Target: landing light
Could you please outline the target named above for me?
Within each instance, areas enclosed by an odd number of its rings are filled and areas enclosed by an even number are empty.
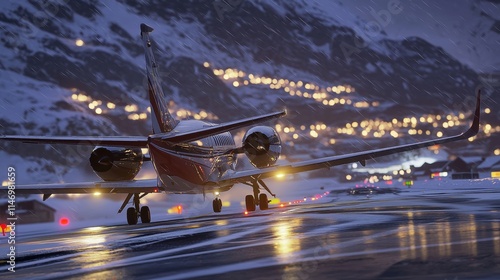
[[[94,196],[99,196],[102,194],[99,192],[94,192]]]
[[[276,176],[276,178],[280,179],[285,177],[285,174],[281,173],[278,173]]]

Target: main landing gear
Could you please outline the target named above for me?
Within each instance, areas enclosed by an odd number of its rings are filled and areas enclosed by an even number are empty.
[[[247,183],[247,185],[251,186],[253,189],[253,195],[248,195],[245,197],[245,201],[246,209],[248,212],[254,211],[256,210],[256,206],[259,206],[260,210],[267,210],[269,207],[269,201],[267,195],[263,193],[260,193],[260,186],[261,186],[274,197],[276,197],[276,195],[272,193],[265,183],[261,180],[256,180],[251,183],[252,184]]]
[[[253,195],[247,195],[245,198],[246,211],[250,212],[256,210],[256,206],[259,206],[260,210],[267,210],[269,207],[269,203],[268,196],[264,193],[260,193],[260,187],[262,187],[274,197],[276,197],[276,195],[272,193],[265,183],[261,180],[256,180],[250,183],[243,183],[250,186],[253,188]],[[216,197],[213,201],[213,212],[217,213],[221,212],[222,208],[222,202],[219,197],[219,193],[216,193]]]
[[[151,215],[150,210],[148,206],[144,206],[140,207],[140,199],[147,195],[147,192],[141,195],[138,193],[129,193],[126,198],[119,210],[118,213],[121,213],[132,197],[133,196],[134,207],[129,207],[127,210],[127,221],[129,225],[133,225],[137,224],[139,216],[142,223],[151,223]]]

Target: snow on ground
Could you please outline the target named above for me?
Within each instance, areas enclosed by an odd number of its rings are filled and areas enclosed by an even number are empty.
[[[409,197],[433,195],[452,196],[465,194],[470,197],[481,199],[488,198],[488,190],[493,190],[500,187],[500,179],[456,180],[446,179],[438,180],[423,179],[415,181],[413,187],[405,187],[402,182],[395,181],[392,185],[376,184],[381,188],[398,188],[402,191],[397,194],[363,195],[347,195],[347,189],[354,187],[357,183],[339,183],[334,180],[326,178],[316,179],[285,179],[268,180],[267,184],[278,196],[279,202],[274,201],[272,207],[279,207],[282,203],[286,208],[289,202],[300,202],[300,204],[333,203],[338,207],[347,208],[352,207],[352,202],[370,201],[372,203],[394,203],[404,205],[404,198]],[[20,229],[23,234],[48,234],[58,231],[71,230],[96,226],[126,225],[126,213],[116,214],[125,196],[116,194],[104,196],[85,195],[73,196],[69,199],[57,198],[51,198],[44,203],[57,210],[55,223],[47,223],[20,225]],[[149,194],[140,202],[151,207],[152,222],[196,217],[201,216],[218,216],[212,212],[212,204],[213,194],[207,194],[205,199],[201,195],[179,195]],[[231,191],[221,193],[221,200],[226,203],[221,214],[240,213],[245,212],[244,196],[251,193],[251,188],[241,185],[236,185]],[[64,217],[69,219],[69,225],[61,226],[58,221]],[[337,191],[344,190],[346,192],[335,192],[325,196],[325,192]],[[177,209],[178,205],[182,206],[182,211],[178,214]],[[29,199],[34,198],[41,201],[41,197],[33,196]]]

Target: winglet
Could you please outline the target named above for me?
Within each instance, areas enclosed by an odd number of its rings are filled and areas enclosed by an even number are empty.
[[[479,132],[480,112],[480,101],[481,89],[478,89],[477,94],[476,101],[476,105],[473,122],[469,130],[467,130],[464,134],[463,132],[462,138],[469,138],[474,136]]]

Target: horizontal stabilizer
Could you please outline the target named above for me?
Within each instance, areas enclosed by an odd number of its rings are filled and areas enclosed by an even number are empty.
[[[280,112],[272,113],[255,117],[248,118],[231,122],[225,123],[196,130],[178,133],[175,133],[175,131],[169,133],[163,134],[152,135],[151,138],[156,139],[160,139],[171,142],[176,143],[190,142],[214,135],[240,128],[260,123],[277,118],[281,117],[287,114],[285,110]]]

